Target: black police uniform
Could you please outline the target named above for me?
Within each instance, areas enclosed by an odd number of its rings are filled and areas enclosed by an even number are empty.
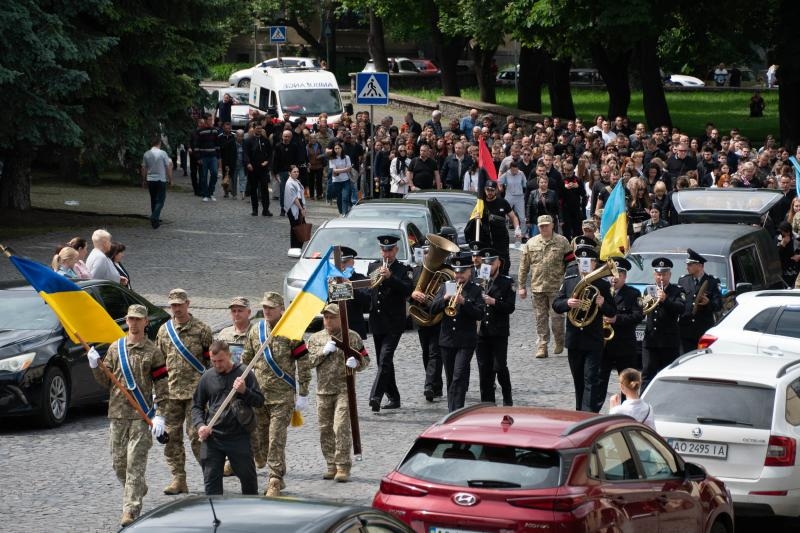
[[[610,291],[610,285],[605,279],[599,279],[591,283],[605,299],[594,320],[587,327],[576,327],[567,319],[566,332],[566,346],[568,350],[568,360],[573,379],[576,397],[576,410],[599,412],[604,400],[601,396],[600,373],[603,345],[602,316],[616,316],[616,306]],[[579,274],[566,275],[552,306],[553,310],[559,313],[567,313],[570,309],[568,302],[581,278]],[[592,248],[586,248],[578,252],[579,257],[590,257],[597,255]]]
[[[502,392],[504,406],[509,406],[513,405],[510,374],[507,364],[508,340],[510,332],[509,322],[510,314],[514,313],[516,293],[513,287],[513,281],[510,277],[502,275],[498,272],[496,277],[489,279],[485,294],[496,300],[494,305],[485,304],[485,310],[479,326],[476,354],[479,373],[481,401],[495,403],[495,394],[494,385],[496,376]]]
[[[363,340],[367,338],[367,323],[364,318],[364,314],[369,312],[371,300],[370,290],[366,289],[354,290],[354,298],[347,301],[348,323],[349,329],[357,332]],[[365,275],[354,272],[348,280],[354,282],[368,279]]]
[[[385,393],[389,401],[383,408],[400,408],[400,396],[396,381],[393,361],[394,353],[406,325],[406,301],[413,290],[411,269],[395,259],[388,267],[391,273],[390,277],[384,280],[380,286],[371,290],[371,311],[369,317],[369,326],[373,336],[378,370],[370,393],[370,406],[375,413],[381,409],[380,403]],[[368,272],[372,273],[383,265],[383,261],[375,261],[369,264]]]
[[[439,343],[447,382],[448,411],[452,412],[464,406],[469,383],[471,357],[477,343],[477,323],[484,315],[484,305],[481,288],[469,280],[462,288],[464,303],[458,306],[455,316],[451,317],[444,315],[441,324]],[[431,305],[431,313],[443,312],[451,298],[444,296],[445,288],[444,284],[439,290]],[[460,254],[451,264],[451,268],[471,268],[471,256],[467,254]]]
[[[680,330],[678,322],[680,317],[685,312],[686,296],[682,288],[677,285],[670,283],[663,289],[666,294],[665,300],[657,305],[654,310],[647,315],[643,346],[643,365],[642,388],[643,391],[655,375],[662,369],[669,365],[678,357],[680,349]],[[657,258],[652,263],[656,263],[664,258]],[[666,259],[671,267],[672,262]]]
[[[425,396],[428,401],[433,401],[433,398],[442,396],[443,387],[442,376],[442,362],[439,344],[440,324],[426,326],[418,325],[418,334],[422,355],[422,360],[425,373],[424,392]],[[423,265],[418,265],[414,270],[414,286],[416,287],[417,282],[423,270]],[[408,301],[413,304],[418,304],[412,298]]]
[[[702,276],[696,279],[687,273],[679,279],[678,284],[684,291],[686,295],[686,306],[684,312],[679,321],[681,337],[682,354],[696,349],[700,338],[705,332],[715,324],[715,313],[722,309],[722,299],[719,279],[704,272]],[[707,281],[708,285],[704,292],[710,301],[706,306],[698,306],[696,314],[692,314],[693,305],[701,286]],[[705,263],[706,259],[690,249],[686,251],[690,261]]]

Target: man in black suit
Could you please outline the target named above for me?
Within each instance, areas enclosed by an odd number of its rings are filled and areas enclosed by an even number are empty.
[[[616,313],[616,306],[610,291],[610,284],[603,278],[591,282],[597,293],[587,312],[597,308],[597,313],[591,322],[583,326],[577,326],[568,319],[566,329],[566,346],[568,350],[568,360],[573,379],[576,398],[576,410],[599,412],[604,400],[601,396],[600,371],[603,346],[603,317],[614,317]],[[583,247],[575,251],[579,264],[579,273],[566,275],[551,308],[558,313],[565,313],[581,307],[584,302],[579,298],[573,296],[576,287],[582,279],[596,268],[597,251],[590,247]]]
[[[701,336],[715,324],[715,313],[722,309],[722,298],[718,279],[704,272],[705,258],[690,248],[687,251],[686,267],[688,273],[679,279],[678,286],[684,290],[686,297],[686,305],[679,321],[682,351],[684,353],[697,349],[698,342]],[[698,295],[703,283],[707,283],[701,294]]]
[[[369,326],[373,336],[378,370],[372,386],[369,403],[373,412],[378,412],[382,409],[396,409],[400,407],[400,396],[396,381],[393,361],[394,353],[406,325],[406,301],[413,291],[412,272],[407,266],[396,260],[399,237],[392,235],[382,235],[377,238],[381,248],[382,260],[372,262],[368,269],[368,276],[377,270],[382,280],[379,285],[371,290],[371,310],[369,318]],[[380,406],[384,393],[388,399],[388,403]]]
[[[460,293],[451,295],[447,290],[447,284],[441,286],[431,305],[431,313],[445,312],[441,325],[439,342],[447,383],[448,411],[452,412],[463,407],[469,384],[470,366],[472,355],[477,343],[477,322],[483,318],[485,305],[480,287],[471,281],[473,266],[470,252],[462,252],[452,256],[448,265],[454,272],[456,286],[455,293],[460,286]]]
[[[494,385],[496,376],[502,392],[504,407],[513,405],[510,375],[507,363],[509,324],[510,314],[514,312],[516,294],[513,288],[513,278],[500,274],[501,262],[498,251],[488,248],[480,252],[484,266],[489,268],[485,289],[483,295],[485,310],[479,326],[476,354],[480,380],[481,401],[495,403],[495,394]]]
[[[269,167],[272,156],[272,146],[265,133],[261,122],[256,122],[254,126],[254,134],[245,140],[243,155],[243,162],[248,172],[248,186],[252,210],[252,216],[258,216],[259,194],[261,198],[262,210],[262,216],[272,216],[269,207],[269,193],[268,189],[269,175]]]

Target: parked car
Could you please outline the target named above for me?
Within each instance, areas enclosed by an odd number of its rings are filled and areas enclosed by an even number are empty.
[[[419,58],[417,59],[413,59],[411,60],[420,72],[422,74],[426,74],[430,75],[439,74],[440,70],[433,61],[427,59]]]
[[[227,531],[231,532],[308,533],[324,532],[329,533],[364,532],[398,533],[413,533],[406,525],[391,516],[369,507],[332,502],[234,495],[209,497],[201,495],[193,495],[166,503],[141,516],[121,531],[157,533]]]
[[[368,220],[406,220],[413,223],[424,235],[431,233],[440,233],[442,226],[452,226],[451,220],[442,204],[435,198],[416,198],[412,199],[384,198],[385,199],[362,200],[350,210],[347,216],[348,219],[367,221]]]
[[[712,350],[690,352],[659,373],[644,392],[643,399],[652,406],[658,431],[674,449],[687,459],[698,462],[712,475],[719,478],[730,491],[737,515],[763,515],[800,516],[800,466],[797,443],[800,438],[800,359],[724,351]]]
[[[464,191],[448,190],[420,190],[407,193],[405,199],[433,198],[439,201],[446,211],[452,225],[456,228],[458,236],[458,244],[465,244],[464,229],[475,207],[476,201],[476,197],[474,193]]]
[[[65,421],[71,407],[98,403],[107,398],[107,390],[96,382],[89,367],[83,347],[70,341],[56,316],[37,293],[25,281],[0,282],[0,417],[23,417],[34,416],[44,427],[57,427]],[[134,292],[113,282],[98,280],[78,281],[79,286],[97,300],[123,329],[127,329],[124,318],[130,304],[142,304],[148,308],[147,335],[154,340],[158,328],[170,318],[167,313]],[[98,352],[104,354],[108,345],[97,345]]]
[[[706,82],[694,76],[678,74],[672,74],[665,77],[664,81],[664,85],[669,86],[696,87],[704,87]]]
[[[515,69],[504,69],[499,71],[497,75],[495,80],[495,84],[499,86],[515,86],[516,84],[518,69]]]
[[[593,68],[575,68],[570,70],[569,75],[570,85],[577,87],[603,87],[605,83],[598,70]]]
[[[661,530],[704,532],[733,532],[733,513],[730,497],[723,483],[707,474],[701,466],[686,462],[649,428],[624,415],[601,416],[590,413],[528,407],[499,407],[481,403],[451,413],[421,433],[398,467],[382,479],[372,506],[392,514],[419,532],[468,531],[606,531],[653,532]]]
[[[231,124],[233,129],[247,129],[249,122],[249,113],[250,109],[249,100],[249,90],[246,88],[231,87],[218,92],[218,101],[222,101],[225,94],[229,94],[233,100],[233,104],[231,110]]]
[[[299,57],[283,57],[279,58],[274,58],[266,60],[248,69],[245,69],[234,72],[229,78],[229,85],[246,88],[249,87],[252,75],[254,69],[264,69],[268,67],[295,67],[318,68],[320,67],[319,61],[315,58]]]
[[[403,57],[390,57],[387,58],[390,74],[401,75],[420,75],[420,71],[411,59]],[[376,70],[374,62],[371,58],[366,64],[362,70],[362,72],[375,72]]]

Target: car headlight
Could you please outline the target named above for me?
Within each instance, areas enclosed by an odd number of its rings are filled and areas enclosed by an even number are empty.
[[[302,289],[304,286],[307,280],[295,278],[288,278],[287,280],[287,284],[288,286],[293,288]]]
[[[0,371],[13,372],[21,372],[27,369],[32,363],[37,352],[31,352],[1,360],[0,361]]]

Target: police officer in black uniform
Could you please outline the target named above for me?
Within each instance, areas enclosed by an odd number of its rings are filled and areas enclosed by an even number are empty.
[[[637,368],[637,346],[635,332],[637,326],[644,317],[639,299],[641,295],[637,289],[626,284],[627,273],[631,268],[631,264],[628,260],[621,257],[612,257],[618,271],[618,276],[612,279],[612,293],[617,312],[615,317],[604,317],[603,322],[612,326],[614,333],[613,339],[605,343],[601,368],[600,380],[602,391],[601,398],[605,401],[610,375],[613,368],[618,374],[628,368]]]
[[[373,336],[377,361],[377,373],[371,389],[369,404],[373,412],[378,412],[382,409],[396,409],[400,407],[400,395],[396,382],[393,360],[394,354],[406,324],[406,300],[413,290],[412,273],[410,268],[396,260],[399,237],[392,235],[383,235],[378,237],[383,260],[372,262],[368,268],[368,275],[377,270],[383,280],[378,287],[371,289],[371,310],[369,318],[369,326]],[[388,399],[388,403],[380,406],[384,393]]]
[[[651,264],[653,268],[656,287],[656,297],[659,303],[647,316],[643,346],[643,376],[642,391],[658,372],[670,364],[678,357],[680,348],[679,318],[684,313],[686,302],[686,296],[682,288],[670,282],[673,263],[669,258],[659,257],[653,260]]]
[[[367,324],[364,318],[364,314],[369,312],[371,297],[369,289],[358,289],[353,291],[353,299],[347,300],[347,313],[349,329],[357,332],[363,340],[367,338]],[[357,251],[345,246],[340,247],[342,264],[344,269],[353,268],[357,255]],[[359,273],[354,270],[349,279],[352,282],[368,279],[365,275]]]
[[[684,291],[686,295],[686,306],[679,322],[681,338],[682,354],[697,348],[700,337],[715,324],[715,313],[722,309],[722,298],[718,279],[704,272],[705,258],[690,248],[687,251],[686,267],[688,273],[679,279],[678,284]],[[698,296],[700,289],[704,282],[708,282],[702,294]]]
[[[603,345],[603,329],[602,325],[604,316],[613,317],[616,313],[616,307],[610,291],[610,284],[604,279],[598,279],[591,284],[599,291],[589,311],[599,306],[595,319],[585,327],[577,327],[567,320],[566,333],[566,346],[568,350],[568,360],[573,379],[576,397],[576,410],[599,412],[604,399],[601,395],[600,373]],[[573,297],[575,287],[584,276],[596,268],[597,253],[592,247],[583,247],[574,252],[579,261],[589,259],[589,269],[583,269],[580,274],[566,274],[552,307],[559,314],[581,306],[581,299]]]
[[[488,248],[482,250],[480,254],[483,263],[491,268],[483,295],[485,310],[479,327],[476,354],[479,373],[481,401],[495,403],[495,375],[501,388],[504,407],[513,405],[510,375],[507,363],[509,329],[509,318],[515,309],[516,292],[513,287],[513,282],[510,277],[500,274],[501,262],[498,251]]]
[[[439,344],[440,323],[429,325],[423,325],[417,324],[417,330],[421,349],[423,366],[425,371],[424,396],[428,402],[433,402],[434,398],[442,396],[443,387],[442,376],[442,362]],[[426,305],[427,297],[426,293],[416,289],[419,278],[423,271],[423,264],[418,264],[414,269],[414,290],[409,301],[410,304]],[[422,248],[426,256],[430,247],[426,239],[426,243]]]
[[[486,247],[479,241],[472,241],[468,243],[468,247],[472,257],[473,269],[473,281],[478,282],[478,274],[483,263],[482,258],[481,252]]]
[[[452,317],[445,313],[442,319],[439,342],[447,384],[448,410],[452,412],[464,406],[469,380],[471,359],[477,343],[477,322],[483,318],[485,305],[480,287],[471,281],[473,267],[470,253],[464,252],[451,255],[448,266],[455,272],[455,282],[462,287],[459,296],[445,296],[446,286],[441,286],[431,305],[431,313],[444,312],[449,306],[454,313]]]

